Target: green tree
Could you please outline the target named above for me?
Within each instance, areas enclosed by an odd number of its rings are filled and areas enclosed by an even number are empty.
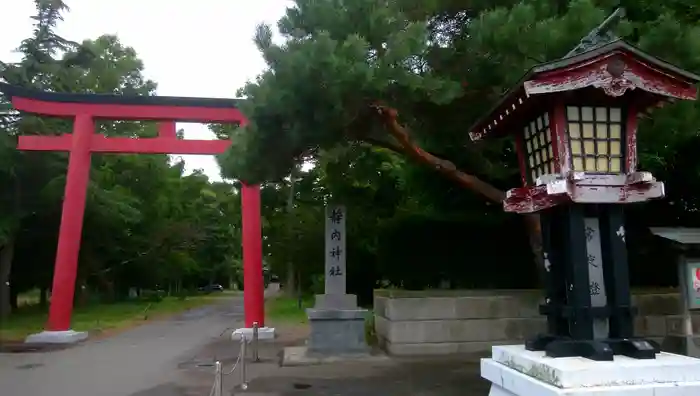
[[[504,189],[518,185],[516,157],[511,141],[476,143],[469,141],[466,129],[480,116],[533,65],[562,57],[607,16],[615,4],[611,1],[580,0],[551,2],[535,0],[469,3],[441,0],[427,2],[355,0],[297,0],[277,25],[285,41],[281,44],[273,43],[271,26],[259,26],[255,40],[268,68],[241,90],[244,111],[251,121],[246,127],[228,131],[234,147],[220,159],[224,174],[252,181],[279,181],[300,164],[343,147],[354,149],[360,145],[387,149],[418,164],[426,165],[459,185],[471,189],[497,205],[487,205],[466,199],[474,212],[498,212]],[[653,54],[698,71],[698,21],[688,17],[698,12],[690,3],[678,2],[673,4],[627,1],[628,19],[618,27],[618,34]],[[652,169],[660,161],[674,158],[670,153],[684,141],[680,136],[669,136],[663,127],[670,127],[678,135],[691,136],[697,132],[697,104],[688,103],[665,110],[641,126],[642,165]],[[538,218],[527,216],[533,248],[539,247]],[[415,175],[421,174],[409,165],[405,168]]]
[[[36,167],[22,166],[30,155],[25,155],[14,150],[17,134],[31,131],[41,123],[38,119],[30,117],[19,118],[13,112],[7,112],[0,118],[0,126],[3,130],[0,147],[3,160],[0,179],[10,188],[3,189],[1,200],[6,211],[0,219],[0,319],[7,317],[10,311],[10,273],[15,249],[16,235],[22,218],[27,212],[27,203],[38,195],[35,187],[42,173],[30,174],[22,174],[29,169],[36,171]],[[35,0],[37,14],[32,17],[35,21],[33,35],[21,43],[17,50],[22,54],[22,59],[17,64],[0,63],[0,80],[14,84],[44,89],[55,88],[52,80],[55,75],[89,60],[91,54],[75,43],[58,36],[53,29],[62,18],[61,13],[69,8],[63,1]],[[74,56],[57,58],[56,55],[67,50]],[[27,188],[34,189],[32,197],[27,197]],[[0,102],[6,107],[7,103],[3,98]]]

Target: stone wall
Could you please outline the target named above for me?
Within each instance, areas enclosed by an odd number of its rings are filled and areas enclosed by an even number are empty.
[[[438,291],[416,292],[377,290],[374,299],[374,311],[376,332],[381,346],[391,355],[433,355],[489,352],[492,345],[521,343],[524,339],[545,330],[545,319],[537,313],[541,297],[538,291],[487,290],[481,291]],[[634,305],[639,308],[639,316],[635,319],[636,335],[660,341],[666,350],[675,351],[674,336],[680,335],[681,327],[680,307],[677,291],[636,292],[633,297]],[[700,314],[693,318],[694,334],[700,330]]]

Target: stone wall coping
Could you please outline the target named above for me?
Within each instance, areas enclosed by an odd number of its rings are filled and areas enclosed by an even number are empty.
[[[411,290],[389,289],[374,289],[374,297],[383,297],[391,299],[410,298],[438,298],[442,297],[446,298],[463,297],[493,297],[500,296],[509,297],[527,295],[541,295],[541,289],[460,289],[448,290],[436,289],[417,291]],[[633,295],[660,295],[675,294],[679,292],[677,288],[640,288],[631,290]]]

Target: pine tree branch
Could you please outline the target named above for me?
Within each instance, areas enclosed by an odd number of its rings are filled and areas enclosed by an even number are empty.
[[[437,171],[467,188],[480,194],[495,203],[502,203],[505,199],[505,193],[492,185],[474,176],[459,170],[454,163],[436,156],[424,150],[415,143],[406,128],[398,122],[398,110],[379,104],[374,104],[370,106],[378,112],[389,134],[395,139],[396,143],[387,142],[373,139],[362,138],[368,143],[384,147],[399,153],[404,154],[423,164],[434,167]],[[544,266],[543,245],[540,219],[537,213],[523,216],[537,270],[540,285],[544,285]]]
[[[438,172],[466,187],[482,195],[491,201],[497,203],[502,203],[505,198],[505,193],[501,190],[488,183],[483,181],[475,176],[466,173],[458,169],[454,163],[436,156],[424,150],[416,144],[405,127],[398,122],[398,114],[397,110],[380,104],[373,104],[372,106],[381,117],[387,131],[397,142],[396,148],[416,161],[435,168]]]
[[[399,123],[397,110],[380,104],[370,105],[380,116],[386,129],[394,141],[381,140],[362,135],[352,135],[357,139],[372,145],[388,149],[402,155],[407,155],[420,163],[433,167],[439,172],[463,186],[482,195],[494,203],[502,203],[505,198],[505,193],[492,185],[483,181],[476,177],[459,170],[452,162],[441,158],[424,150],[414,142],[406,128]],[[544,262],[541,226],[539,215],[535,214],[524,215],[524,221],[537,270],[540,285],[544,285]],[[367,124],[359,123],[354,127],[361,127],[353,130],[367,130]]]
[[[405,153],[401,146],[395,143],[388,141],[386,141],[369,137],[361,137],[360,141],[368,144],[374,146],[382,148],[387,149],[401,155],[405,155]]]

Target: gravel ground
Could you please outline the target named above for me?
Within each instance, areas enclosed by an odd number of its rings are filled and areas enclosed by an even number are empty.
[[[281,350],[286,346],[303,345],[308,330],[303,327],[277,326],[279,338],[261,345],[259,363],[247,362],[248,389],[244,392],[240,391],[240,369],[225,377],[224,389],[231,394],[244,394],[250,396],[279,396],[306,395],[329,396],[363,396],[367,395],[398,396],[414,395],[423,396],[488,396],[489,384],[479,377],[479,356],[466,356],[443,358],[395,358],[384,361],[362,362],[348,361],[323,365],[296,367],[279,367]],[[212,362],[218,358],[224,364],[224,371],[230,370],[238,355],[237,343],[219,341],[200,351],[197,360]],[[211,368],[207,368],[203,377],[200,371],[200,394],[206,395],[207,386],[211,386]],[[190,369],[188,375],[191,380],[195,377]],[[190,382],[189,390],[195,383]]]
[[[214,361],[221,361],[225,371],[231,370],[239,354],[239,343],[230,340],[230,332],[241,325],[243,310],[242,298],[236,297],[227,302],[194,310],[170,319],[155,321],[107,338],[93,339],[67,349],[14,353],[0,353],[0,389],[3,396],[210,396],[214,377]],[[394,395],[441,396],[487,396],[489,384],[479,378],[478,356],[439,358],[390,359],[374,362],[346,362],[304,367],[279,367],[281,352],[285,346],[303,345],[308,331],[305,326],[267,324],[277,328],[278,339],[260,344],[261,363],[246,363],[249,386],[245,392],[240,391],[240,367],[224,378],[224,395],[273,396],[301,395],[336,396]]]

